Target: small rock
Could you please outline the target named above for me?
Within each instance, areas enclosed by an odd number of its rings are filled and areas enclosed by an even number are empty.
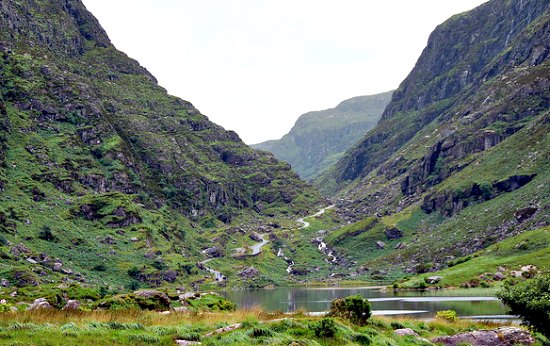
[[[201,343],[199,342],[184,340],[176,340],[176,344],[181,346],[196,345],[201,345]]]
[[[0,299],[0,305],[4,305],[8,303],[7,302],[6,299],[2,299],[1,301]]]
[[[501,272],[496,272],[493,277],[494,277],[495,280],[499,281],[505,279],[505,275]]]
[[[13,292],[8,295],[11,297],[16,297],[18,294],[18,292],[16,291]]]
[[[424,279],[426,283],[431,284],[435,284],[441,281],[442,277],[440,276],[429,276],[431,277],[427,277]]]
[[[258,276],[260,271],[253,267],[249,267],[247,268],[246,268],[238,274],[240,276],[246,279],[250,279]]]
[[[131,239],[130,237],[130,241],[134,242],[138,242],[140,240],[136,237],[132,237]]]
[[[385,229],[385,234],[388,240],[403,238],[403,232],[400,230],[396,228]]]
[[[3,278],[0,280],[0,284],[1,286],[6,288],[10,286],[10,282],[7,279]]]
[[[380,249],[384,249],[386,245],[384,242],[380,241],[376,241],[376,246]]]
[[[409,328],[401,328],[403,329],[398,329],[394,330],[394,332],[396,335],[403,336],[419,336],[415,331]]]
[[[257,232],[253,232],[250,234],[250,238],[255,241],[260,242],[264,241],[263,240],[263,237],[258,233]]]
[[[174,310],[174,312],[178,313],[182,313],[190,311],[187,307],[176,307],[172,310]]]
[[[81,303],[77,300],[68,300],[66,304],[62,309],[63,310],[78,310],[80,307]]]
[[[397,250],[406,248],[406,244],[402,242],[399,242],[394,248],[394,249],[398,249]]]
[[[44,298],[39,298],[35,300],[31,306],[29,306],[27,310],[32,311],[42,309],[47,309],[51,308],[51,306],[48,301]]]
[[[196,294],[192,292],[186,292],[188,293],[180,294],[179,296],[179,300],[181,301],[196,297]]]

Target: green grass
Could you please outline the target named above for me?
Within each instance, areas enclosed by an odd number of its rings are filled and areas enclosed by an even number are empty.
[[[493,245],[479,252],[473,254],[471,259],[465,262],[437,272],[421,275],[401,285],[404,287],[417,287],[419,283],[423,281],[424,277],[437,275],[442,277],[441,282],[437,285],[446,286],[459,286],[486,273],[494,274],[500,266],[508,270],[504,273],[511,279],[510,271],[517,270],[526,265],[536,265],[541,271],[550,267],[550,226],[539,229],[525,232],[525,233],[515,236]]]
[[[183,339],[201,342],[205,345],[287,345],[294,342],[304,345],[363,345],[367,344],[380,345],[419,345],[426,344],[412,337],[401,337],[394,334],[393,329],[406,327],[415,330],[423,339],[475,330],[496,328],[496,324],[465,321],[448,322],[441,320],[429,322],[406,319],[371,318],[366,325],[361,327],[350,324],[344,320],[336,319],[334,325],[335,334],[331,337],[316,336],[322,318],[306,317],[299,314],[285,317],[265,313],[259,310],[230,313],[215,313],[207,315],[181,314],[160,315],[153,312],[137,312],[133,311],[72,313],[46,311],[31,313],[0,313],[0,343],[10,345],[65,345],[69,344],[90,345],[173,345],[176,339]],[[206,337],[207,333],[235,323],[242,323],[241,327],[233,331]]]

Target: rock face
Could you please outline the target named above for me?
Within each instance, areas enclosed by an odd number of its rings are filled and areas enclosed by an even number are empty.
[[[533,336],[528,332],[522,329],[513,327],[503,327],[495,330],[487,331],[477,331],[459,334],[452,336],[433,338],[432,342],[449,346],[456,346],[466,344],[474,346],[503,346],[526,345],[531,345],[535,343]]]
[[[362,136],[376,125],[384,109],[391,99],[392,91],[375,95],[357,97],[344,101],[334,108],[325,110],[306,113],[299,118],[290,132],[278,140],[273,140],[253,145],[254,148],[271,152],[279,159],[290,163],[293,169],[304,179],[311,179],[318,175],[328,167],[349,148],[359,140]]]
[[[373,217],[397,219],[418,231],[412,240],[407,239],[407,249],[395,249],[391,255],[383,254],[393,264],[402,268],[408,262],[434,262],[433,269],[444,267],[448,256],[462,257],[525,231],[550,225],[548,183],[550,176],[550,145],[547,135],[550,129],[550,0],[502,1],[492,0],[468,12],[453,16],[434,30],[415,67],[394,93],[379,122],[329,170],[315,181],[315,185],[328,194],[339,194],[341,213],[353,222]],[[363,245],[354,233],[347,233],[346,245],[358,249]]]

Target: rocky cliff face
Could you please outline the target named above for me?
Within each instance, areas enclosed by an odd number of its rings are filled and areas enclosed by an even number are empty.
[[[80,254],[73,262],[83,271],[90,271],[86,264],[109,259],[122,264],[111,270],[125,272],[130,264],[151,261],[164,253],[190,254],[193,250],[193,241],[184,235],[191,227],[223,225],[242,215],[263,216],[304,213],[320,200],[317,193],[297,177],[288,164],[278,161],[271,154],[258,152],[245,145],[237,134],[212,123],[190,103],[168,95],[147,70],[115,48],[97,21],[79,0],[10,0],[0,2],[0,246],[10,246],[22,241],[30,253],[49,250],[49,255],[67,259],[66,246],[76,248]],[[150,274],[156,279],[164,274]]]
[[[253,147],[271,152],[279,159],[290,163],[293,169],[304,179],[311,179],[317,176],[342,156],[344,152],[357,142],[362,136],[375,126],[391,97],[392,91],[375,95],[357,97],[344,101],[334,108],[321,111],[310,112],[300,116],[291,131],[280,139],[265,142],[253,145]]]
[[[349,215],[375,216],[409,220],[411,211],[419,228],[412,231],[410,249],[397,251],[392,256],[394,263],[412,258],[426,260],[436,258],[443,263],[442,253],[464,255],[511,235],[548,224],[548,179],[550,147],[548,136],[550,113],[550,0],[500,1],[492,0],[469,12],[457,15],[436,28],[414,69],[395,92],[379,123],[326,174],[317,181],[318,186],[330,192],[339,191],[348,201]],[[531,215],[528,223],[519,222],[513,215],[524,208],[535,208],[539,213]],[[440,246],[436,254],[429,246]]]

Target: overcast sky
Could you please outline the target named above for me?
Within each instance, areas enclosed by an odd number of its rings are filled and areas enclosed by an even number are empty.
[[[426,44],[430,32],[439,24],[454,14],[469,10],[486,0],[385,0],[377,1],[355,0],[83,0],[88,9],[93,12],[108,33],[115,46],[137,60],[158,78],[160,84],[173,94],[191,102],[204,114],[227,129],[236,131],[247,144],[278,138],[287,133],[300,115],[309,111],[331,108],[346,99],[356,96],[373,94],[395,89],[410,71]]]

